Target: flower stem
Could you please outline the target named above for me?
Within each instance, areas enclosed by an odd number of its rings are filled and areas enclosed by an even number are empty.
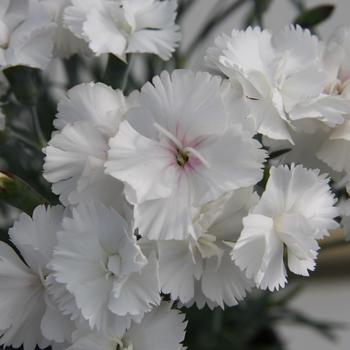
[[[39,118],[36,107],[34,106],[33,105],[30,109],[32,117],[33,128],[35,132],[39,143],[41,147],[45,146],[47,142],[41,127]]]

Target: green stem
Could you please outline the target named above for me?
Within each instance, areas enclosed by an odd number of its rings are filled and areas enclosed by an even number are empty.
[[[12,136],[17,139],[21,142],[30,147],[36,151],[42,152],[42,148],[40,146],[29,139],[13,130],[9,130],[10,137],[11,136]]]
[[[121,88],[121,89],[124,93],[127,86],[128,80],[128,79],[132,69],[133,64],[135,59],[135,55],[130,54],[130,59],[126,70],[124,74],[122,83]]]
[[[34,106],[33,105],[30,109],[32,117],[33,128],[35,132],[39,143],[41,147],[45,146],[47,142],[41,127],[39,118],[36,107]]]
[[[262,28],[264,27],[263,22],[263,18],[262,14],[263,10],[261,6],[261,0],[253,0],[254,4],[254,11],[256,22],[260,28]]]
[[[185,57],[190,57],[195,51],[201,42],[206,39],[213,29],[227,18],[234,12],[240,8],[245,2],[246,4],[246,0],[237,0],[225,9],[218,14],[213,17],[198,34],[193,41],[189,47],[188,51],[185,55]]]
[[[123,83],[123,78],[125,74],[125,71],[128,69],[127,64],[114,55],[113,54],[109,54],[107,63],[103,79],[103,82],[108,85],[115,89],[119,88],[120,89]]]

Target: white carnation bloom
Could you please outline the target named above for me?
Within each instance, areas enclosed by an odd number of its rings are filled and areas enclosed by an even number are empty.
[[[324,56],[324,66],[328,73],[328,81],[327,92],[330,94],[341,96],[350,102],[350,27],[340,27],[335,32],[327,43]],[[337,127],[331,132],[318,151],[317,156],[337,172],[342,173],[350,174],[350,157],[349,153],[350,141],[350,127],[349,114],[343,124]]]
[[[66,58],[74,54],[79,53],[88,53],[89,51],[88,47],[86,42],[80,38],[76,37],[69,29],[65,28],[63,21],[63,15],[65,8],[71,4],[71,0],[40,0],[47,10],[52,20],[56,24],[56,28],[54,38],[54,56]]]
[[[237,241],[242,229],[242,218],[247,215],[250,207],[256,203],[257,195],[249,189],[242,189],[226,194],[219,199],[204,206],[193,217],[196,234],[196,239],[192,238],[180,241],[158,241],[161,289],[164,293],[171,295],[172,300],[178,299],[185,304],[196,303],[199,308],[207,304],[212,308],[219,305],[220,307],[237,305],[238,301],[244,298],[248,289],[252,286],[252,281],[248,280],[230,258],[231,244]]]
[[[165,0],[165,1],[153,0],[72,0],[72,5],[65,10],[65,23],[74,34],[84,39],[89,43],[89,47],[98,55],[105,53],[112,53],[124,61],[126,58],[126,54],[136,52],[156,54],[164,60],[170,59],[172,53],[177,46],[180,39],[179,28],[175,23],[177,4],[177,0]]]
[[[252,277],[260,288],[274,290],[284,286],[286,282],[286,272],[283,260],[284,246],[288,255],[288,266],[291,271],[300,275],[308,276],[308,270],[313,270],[315,266],[315,261],[319,247],[317,240],[327,235],[329,230],[337,228],[338,224],[333,220],[338,214],[338,209],[334,207],[335,199],[330,189],[326,175],[319,175],[319,170],[308,170],[299,165],[292,165],[290,169],[286,166],[280,166],[276,168],[271,168],[270,177],[267,184],[266,189],[257,205],[248,216],[243,219],[244,228],[241,235],[232,252],[232,257],[237,265],[246,272],[247,277]]]
[[[220,89],[220,79],[207,73],[195,73],[185,70],[175,70],[170,76],[166,71],[153,79],[153,85],[146,82],[139,97],[139,107],[130,109],[127,115],[127,121],[122,122],[116,136],[110,140],[110,149],[106,166],[106,172],[126,183],[126,194],[129,201],[135,205],[134,212],[135,226],[141,235],[151,239],[186,239],[189,234],[194,234],[192,219],[192,207],[198,207],[221,196],[225,192],[235,189],[252,185],[259,181],[262,175],[261,167],[265,157],[265,152],[259,149],[260,145],[239,123],[233,124],[233,117],[226,112]]]
[[[69,340],[74,326],[69,319],[61,314],[48,291],[50,290],[50,275],[51,271],[47,266],[51,258],[56,241],[56,232],[61,229],[61,222],[64,208],[59,206],[48,208],[40,206],[35,209],[32,218],[22,213],[9,232],[11,240],[19,250],[25,262],[21,260],[10,246],[4,243],[0,243],[0,327],[1,333],[0,344],[17,348],[23,345],[25,350],[34,350],[37,344],[42,348]]]
[[[186,322],[184,322],[184,315],[176,310],[171,310],[167,303],[162,303],[161,305],[145,316],[139,324],[133,323],[131,327],[126,333],[121,336],[109,336],[102,333],[80,330],[74,333],[75,341],[67,350],[108,350],[112,349],[125,350],[153,350],[157,349],[168,350],[182,350],[183,348],[181,344],[184,339],[185,335]]]
[[[58,233],[58,244],[55,250],[51,266],[55,272],[54,275],[57,281],[65,285],[67,289],[75,298],[76,303],[84,319],[88,321],[91,328],[120,336],[130,325],[131,320],[138,320],[155,305],[160,303],[158,272],[158,264],[153,253],[148,260],[141,251],[135,239],[123,218],[113,209],[108,209],[100,204],[79,204],[72,212],[72,218],[66,217],[63,222],[63,231]],[[68,308],[65,312],[70,313]]]
[[[208,61],[217,67],[232,80],[237,80],[242,84],[258,132],[273,139],[287,140],[293,144],[293,140],[290,134],[291,129],[304,129],[304,119],[313,120],[320,120],[331,126],[339,124],[343,121],[343,114],[350,112],[350,104],[339,96],[331,96],[323,92],[327,82],[327,74],[322,65],[322,46],[318,39],[307,30],[303,30],[299,27],[289,26],[279,33],[272,35],[269,31],[249,28],[244,31],[233,30],[231,36],[223,35],[216,39],[216,46],[208,50]]]
[[[0,68],[4,69],[11,66],[20,65],[29,66],[35,68],[45,69],[51,60],[53,47],[53,38],[55,30],[55,26],[51,21],[50,17],[41,4],[34,0],[2,0],[0,6]]]
[[[104,173],[104,165],[109,147],[108,140],[117,133],[120,122],[124,119],[128,104],[122,93],[100,83],[90,83],[76,86],[69,91],[66,97],[62,99],[58,106],[58,114],[54,124],[59,130],[52,138],[45,149],[44,177],[53,184],[52,188],[53,192],[60,195],[60,200],[65,204],[76,204],[81,201],[96,199],[109,206],[121,208],[123,200],[123,186],[121,182]]]
[[[293,146],[287,141],[279,140],[272,140],[265,136],[262,139],[263,145],[268,148],[270,155],[275,154],[272,158],[268,158],[271,165],[276,166],[283,164],[289,164],[293,163],[300,164],[307,168],[320,169],[320,172],[329,174],[333,180],[337,181],[341,179],[341,175],[319,158],[319,153],[324,143],[328,140],[330,135],[334,129],[333,129],[320,122],[314,124],[315,129],[312,133],[291,131],[291,135],[295,143]],[[277,156],[275,155],[279,152],[283,153]]]

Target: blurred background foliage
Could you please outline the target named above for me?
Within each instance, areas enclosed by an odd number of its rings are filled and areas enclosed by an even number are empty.
[[[169,70],[186,67],[186,63],[200,45],[221,23],[244,5],[249,5],[248,14],[242,20],[242,28],[257,25],[264,27],[264,15],[274,0],[223,0],[196,34],[188,49],[177,51],[169,62],[164,62],[156,57],[147,55],[128,57],[129,66],[112,56],[99,58],[74,56],[61,62],[65,79],[59,79],[60,83],[52,79],[51,72],[43,72],[25,67],[12,67],[3,72],[10,84],[0,85],[0,90],[5,92],[0,101],[0,105],[6,116],[6,130],[0,133],[0,170],[10,177],[0,178],[0,231],[1,239],[7,241],[7,231],[18,214],[16,207],[29,213],[39,203],[58,204],[58,198],[51,192],[49,184],[42,177],[43,155],[42,150],[53,131],[53,120],[55,116],[59,95],[82,81],[100,81],[117,88],[121,88],[127,93],[139,88],[147,81],[165,69]],[[344,326],[321,320],[315,320],[289,306],[291,301],[303,287],[293,284],[280,293],[255,291],[236,307],[223,310],[216,309],[212,311],[207,308],[198,311],[195,307],[186,310],[187,318],[189,322],[186,341],[186,346],[192,350],[210,350],[214,349],[227,350],[273,350],[286,349],[276,329],[276,325],[283,323],[295,323],[312,328],[331,340],[334,339],[334,329]],[[317,26],[331,16],[334,9],[334,5],[322,4],[308,9],[302,0],[290,0],[298,14],[293,22],[317,34]],[[185,15],[198,0],[179,0],[178,22],[180,26]],[[12,182],[12,188],[8,187],[4,188],[6,180]],[[233,23],[231,27],[239,27],[239,23]],[[131,72],[131,64],[135,64]]]

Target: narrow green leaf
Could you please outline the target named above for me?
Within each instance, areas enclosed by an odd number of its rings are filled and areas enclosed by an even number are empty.
[[[270,153],[269,158],[269,159],[273,159],[278,157],[291,151],[291,148],[286,148],[284,149],[278,150]]]
[[[121,88],[123,84],[123,80],[128,67],[128,64],[112,54],[109,54],[108,60],[104,76],[103,78],[103,82],[108,85],[115,89],[119,88],[120,89]]]
[[[300,25],[301,27],[306,28],[311,28],[321,23],[329,18],[332,14],[336,6],[332,5],[320,5],[309,9],[302,13],[295,19],[294,24]]]
[[[0,172],[0,199],[6,203],[23,211],[29,215],[31,215],[33,211],[38,205],[43,204],[48,204],[47,200],[38,193],[28,184],[21,179],[16,176],[7,174]]]

